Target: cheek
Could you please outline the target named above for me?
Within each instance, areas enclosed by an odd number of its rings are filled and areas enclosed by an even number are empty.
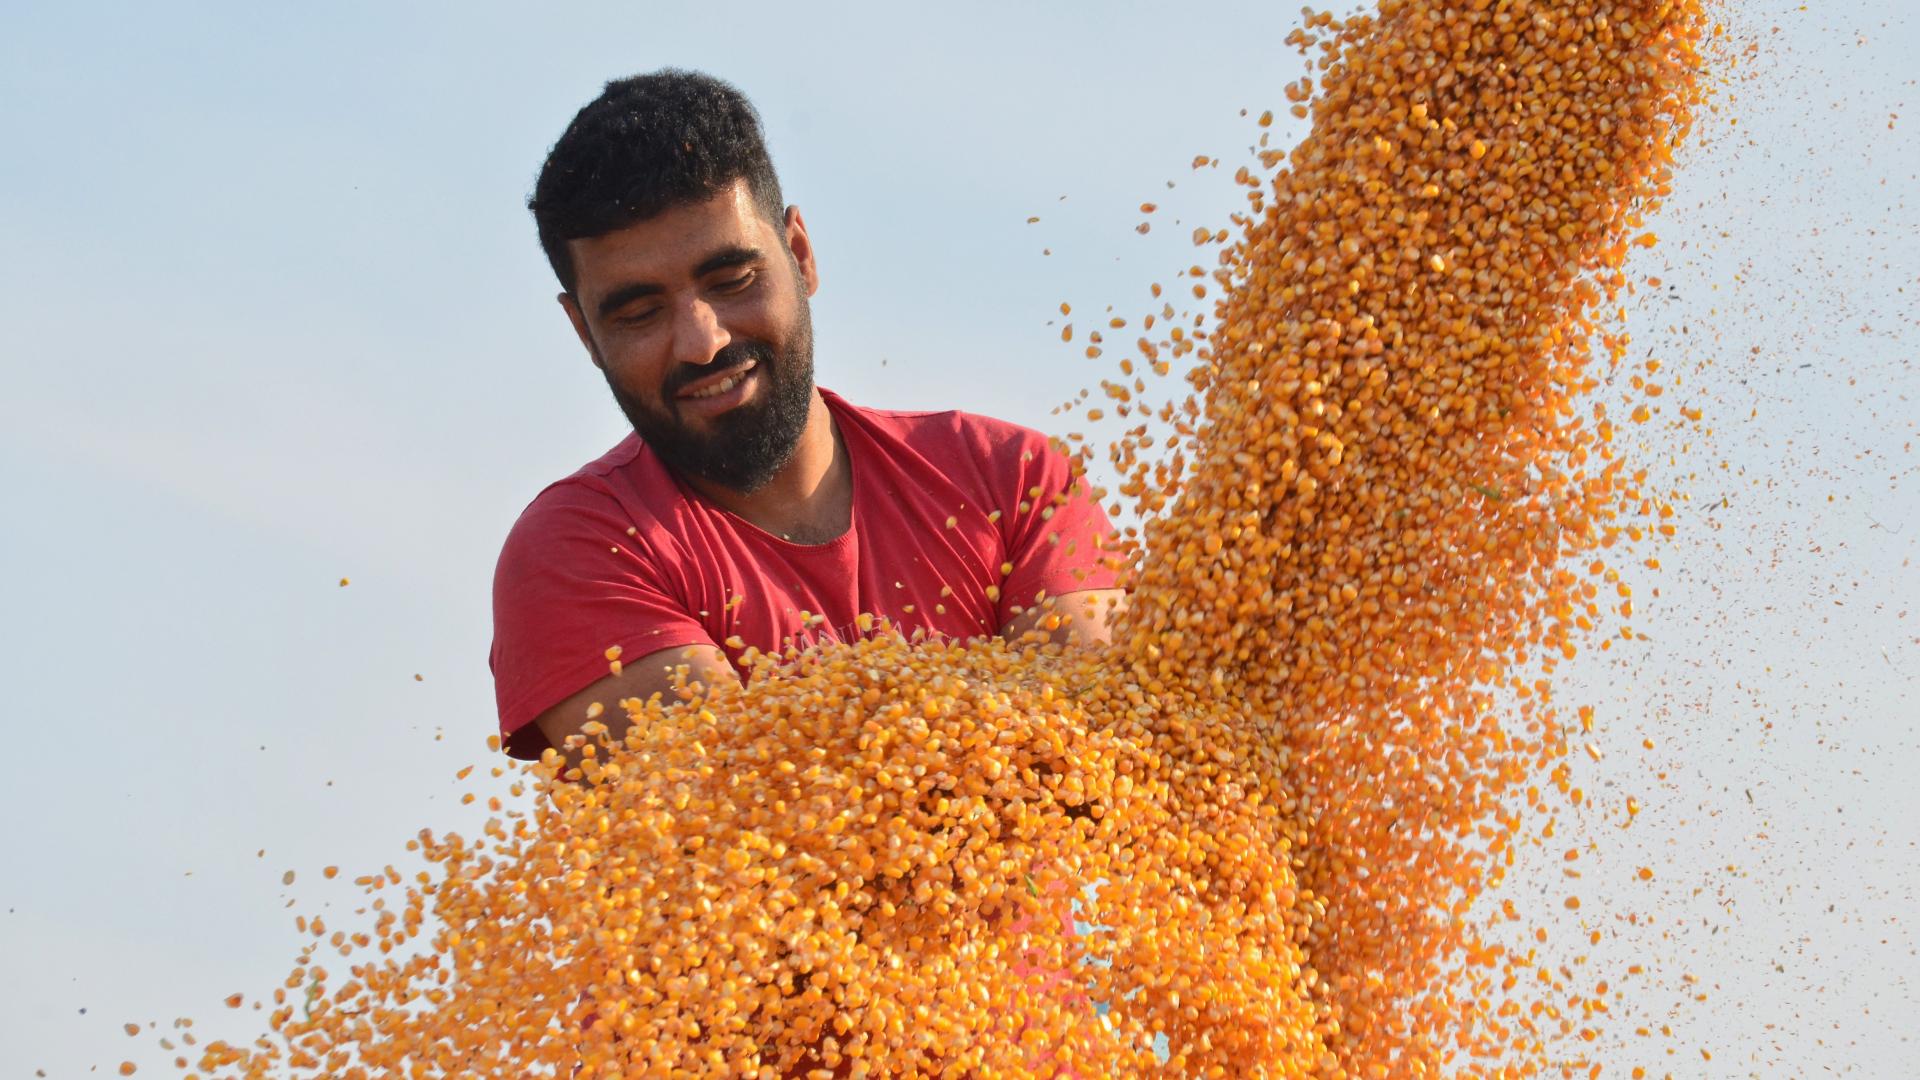
[[[607,377],[625,391],[650,396],[657,396],[664,374],[663,350],[654,343],[644,340],[639,335],[614,335],[604,340],[600,358]]]
[[[641,366],[611,358],[602,370],[613,393],[629,407],[637,405],[652,413],[661,412],[663,399],[660,374],[656,368]]]
[[[799,320],[796,313],[805,300],[796,289],[796,283],[789,278],[756,293],[750,300],[745,300],[731,313],[728,329],[737,338],[744,337],[775,345],[787,343],[798,328]]]

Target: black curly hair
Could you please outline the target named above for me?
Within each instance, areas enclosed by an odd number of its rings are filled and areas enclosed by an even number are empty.
[[[540,242],[560,283],[570,295],[576,288],[576,274],[567,245],[569,240],[598,236],[652,217],[673,206],[707,199],[743,178],[762,213],[776,225],[784,220],[785,205],[756,111],[744,95],[728,83],[701,73],[670,68],[609,82],[599,96],[581,109],[549,152],[528,203],[537,224]]]

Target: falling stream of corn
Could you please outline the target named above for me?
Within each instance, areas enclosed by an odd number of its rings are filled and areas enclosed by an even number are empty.
[[[178,1064],[201,1076],[1526,1076],[1588,1074],[1605,1011],[1532,950],[1485,933],[1516,843],[1570,790],[1563,758],[1579,730],[1551,701],[1552,666],[1609,631],[1596,556],[1650,513],[1590,391],[1623,344],[1605,317],[1697,103],[1706,16],[1695,0],[1386,0],[1364,17],[1309,16],[1287,44],[1312,56],[1312,79],[1287,88],[1312,133],[1243,175],[1250,203],[1224,249],[1204,333],[1165,309],[1104,389],[1122,425],[1110,459],[1142,524],[1112,556],[1127,563],[1133,588],[1110,649],[1066,653],[1034,644],[905,642],[892,635],[765,662],[759,678],[688,701],[627,704],[636,722],[619,744],[604,737],[571,782],[552,758],[527,779],[529,801],[472,838],[421,834],[431,872],[369,876],[373,920],[350,930],[302,919],[312,947],[268,1002],[270,1028],[257,1041],[202,1044]],[[1185,377],[1168,405],[1150,406],[1148,374]]]

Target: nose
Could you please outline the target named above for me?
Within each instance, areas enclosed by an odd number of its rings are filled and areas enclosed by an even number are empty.
[[[677,310],[673,328],[672,357],[677,362],[698,365],[708,364],[720,350],[730,343],[732,337],[721,325],[711,305],[698,298],[691,298]]]

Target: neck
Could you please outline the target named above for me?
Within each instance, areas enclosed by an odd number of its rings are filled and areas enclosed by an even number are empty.
[[[813,394],[808,419],[789,462],[763,486],[747,494],[689,475],[682,479],[709,500],[767,532],[796,543],[823,543],[841,535],[850,526],[852,495],[850,463],[827,406],[817,390]]]

